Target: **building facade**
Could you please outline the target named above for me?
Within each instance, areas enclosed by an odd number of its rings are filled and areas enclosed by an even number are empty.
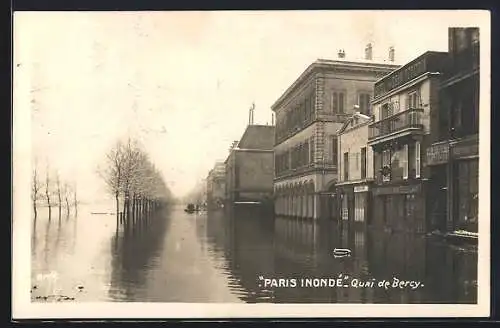
[[[225,187],[225,164],[222,162],[217,162],[214,167],[209,173],[207,177],[207,205],[209,209],[213,209],[221,207],[222,204],[224,204],[226,188]]]
[[[340,211],[339,216],[342,222],[367,223],[371,218],[370,214],[371,202],[371,189],[374,177],[373,168],[373,152],[371,148],[367,146],[368,140],[368,126],[372,121],[372,117],[359,113],[355,113],[347,120],[337,134],[338,150],[338,168],[337,197]]]
[[[464,230],[477,233],[478,229],[479,160],[479,72],[480,68],[479,55],[479,28],[449,28],[449,61],[441,85],[440,95],[441,103],[439,117],[439,139],[427,149],[427,161],[431,168],[432,177],[431,190],[434,200],[432,207],[429,211],[429,215],[432,219],[432,227],[436,230],[447,231]]]
[[[392,64],[380,64],[370,61],[322,60],[320,59],[311,64],[272,106],[276,119],[276,129],[274,149],[275,161],[274,189],[275,195],[275,214],[283,216],[292,216],[308,218],[332,217],[337,212],[335,204],[335,185],[337,181],[337,146],[336,133],[345,121],[353,112],[354,105],[359,105],[361,113],[370,114],[370,100],[372,96],[374,82],[400,66]]]
[[[264,125],[248,125],[242,137],[236,146],[235,144],[225,162],[226,168],[226,202],[230,205],[241,202],[249,202],[272,203],[273,192],[274,160],[273,152],[274,126]]]
[[[373,219],[376,226],[400,230],[422,232],[426,231],[426,206],[425,191],[430,172],[424,156],[427,146],[437,139],[436,133],[430,133],[438,130],[439,96],[440,79],[447,57],[447,53],[429,51],[420,56],[387,76],[376,82],[373,102],[374,120],[369,126],[368,144],[373,150],[374,171],[375,177],[372,190],[373,200]]]

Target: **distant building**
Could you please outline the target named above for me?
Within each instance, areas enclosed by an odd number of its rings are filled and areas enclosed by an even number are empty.
[[[221,206],[224,202],[225,196],[225,164],[222,162],[217,162],[214,167],[209,173],[207,177],[207,206],[210,208],[217,208]]]
[[[354,62],[345,60],[345,52],[340,51],[338,60],[318,60],[312,63],[272,106],[276,118],[275,155],[275,175],[274,182],[276,215],[293,216],[310,218],[331,217],[338,213],[335,206],[335,185],[337,181],[337,158],[338,154],[336,134],[343,124],[353,113],[354,106],[359,104],[359,111],[366,115],[371,115],[370,105],[375,81],[395,70],[400,66],[384,63],[376,63],[369,59]]]
[[[338,163],[339,172],[338,176],[337,189],[340,211],[340,219],[344,221],[364,223],[371,218],[370,214],[371,200],[370,193],[374,177],[373,166],[373,152],[371,148],[367,146],[368,140],[368,124],[372,122],[372,117],[358,113],[354,113],[344,124],[337,134],[338,150],[339,150]]]
[[[235,202],[272,202],[273,190],[274,163],[273,148],[274,134],[275,130],[274,126],[249,124],[238,143],[233,145],[228,157],[225,162],[226,168],[226,200],[231,206]]]
[[[451,231],[458,230],[465,230],[478,233],[479,158],[479,72],[480,68],[479,53],[480,48],[479,39],[479,28],[449,28],[449,51],[448,64],[441,83],[438,139],[427,150],[427,162],[431,169],[432,178],[431,191],[433,201],[429,210],[429,215],[432,220],[432,228]]]
[[[387,76],[376,82],[373,104],[374,121],[369,126],[368,145],[373,149],[374,161],[375,185],[372,190],[373,198],[373,218],[375,225],[400,230],[409,230],[423,233],[426,229],[426,206],[425,191],[430,174],[429,168],[425,160],[425,150],[437,138],[438,123],[440,78],[447,59],[447,53],[428,51]]]

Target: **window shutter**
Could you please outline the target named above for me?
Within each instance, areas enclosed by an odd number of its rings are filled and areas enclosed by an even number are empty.
[[[329,161],[330,157],[330,146],[329,148],[330,142],[330,138],[327,136],[325,136],[324,144],[323,155],[323,162],[325,163]]]
[[[314,149],[315,143],[314,145],[314,140],[315,139],[311,138],[310,145],[310,155],[309,153],[310,159],[310,163],[314,163],[314,155],[315,151]]]
[[[339,113],[343,113],[344,111],[344,93],[339,93],[339,99],[338,104],[339,102],[338,107]]]
[[[337,105],[338,103],[338,96],[336,92],[333,92],[332,97],[332,104],[331,102],[332,113],[337,113],[338,109]]]
[[[337,165],[338,159],[337,161],[338,155],[337,156],[338,149],[338,142],[336,136],[332,136],[332,161],[334,165]]]
[[[403,179],[408,179],[408,144],[405,144],[403,148]]]
[[[415,145],[415,164],[416,178],[420,178],[421,173],[420,152],[420,143],[418,140]]]

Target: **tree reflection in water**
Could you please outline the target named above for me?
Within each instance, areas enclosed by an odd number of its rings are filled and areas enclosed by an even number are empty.
[[[423,235],[408,233],[393,233],[329,222],[314,222],[310,220],[264,216],[255,211],[245,209],[210,213],[207,220],[206,241],[212,249],[211,256],[225,263],[226,272],[237,285],[231,288],[246,302],[307,303],[475,303],[477,299],[476,273],[477,265],[477,249],[470,247],[455,247]],[[420,281],[425,286],[416,289],[404,288],[324,288],[259,287],[259,276],[270,278],[337,278],[340,273],[364,281],[391,280],[395,277],[401,280]],[[352,252],[350,257],[334,258],[332,251],[336,248],[349,248]]]
[[[158,266],[158,259],[162,250],[162,245],[170,220],[169,209],[163,209],[157,213],[148,221],[141,221],[131,229],[117,230],[111,240],[112,247],[111,266],[111,278],[110,283],[109,296],[112,300],[119,301],[148,301],[147,292],[148,284],[147,286],[148,273]]]

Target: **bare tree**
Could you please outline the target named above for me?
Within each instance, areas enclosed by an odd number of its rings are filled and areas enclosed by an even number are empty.
[[[41,187],[40,181],[39,181],[37,168],[35,163],[34,169],[33,167],[32,184],[32,198],[34,214],[34,218],[36,221],[37,217],[37,201],[39,197],[39,194]]]
[[[107,186],[109,191],[114,195],[116,204],[116,208],[117,224],[118,224],[120,209],[120,193],[122,192],[123,188],[122,188],[124,176],[125,157],[124,146],[122,142],[118,141],[110,151],[106,155],[106,165],[103,170],[99,170],[99,174],[105,182]],[[75,203],[76,207],[76,187],[74,191]]]
[[[129,138],[126,143],[118,142],[106,155],[106,166],[104,170],[98,170],[99,174],[104,180],[109,190],[115,197],[116,201],[117,213],[119,212],[119,200],[121,195],[123,198],[123,217],[126,229],[144,221],[151,213],[157,207],[158,201],[161,197],[168,197],[169,193],[160,191],[168,190],[159,173],[151,162],[148,155],[137,141]],[[119,223],[119,219],[117,216],[117,227]]]
[[[47,165],[45,184],[45,194],[47,202],[49,213],[49,221],[51,218],[51,208],[50,189],[50,175],[48,166]]]
[[[128,224],[128,220],[133,219],[130,214],[133,214],[135,203],[134,196],[135,198],[134,189],[136,177],[140,166],[140,162],[142,154],[137,142],[129,138],[125,146],[124,150],[123,185],[124,199],[125,216]]]
[[[66,206],[67,217],[69,218],[70,213],[70,209],[69,198],[71,191],[71,189],[68,183],[65,183],[63,188],[64,192],[64,195]]]
[[[78,206],[77,195],[77,191],[76,182],[73,187],[73,204],[75,211],[75,216],[79,215],[78,214]]]
[[[59,217],[59,221],[61,218],[62,200],[62,188],[59,173],[56,172],[56,188],[58,200]]]

